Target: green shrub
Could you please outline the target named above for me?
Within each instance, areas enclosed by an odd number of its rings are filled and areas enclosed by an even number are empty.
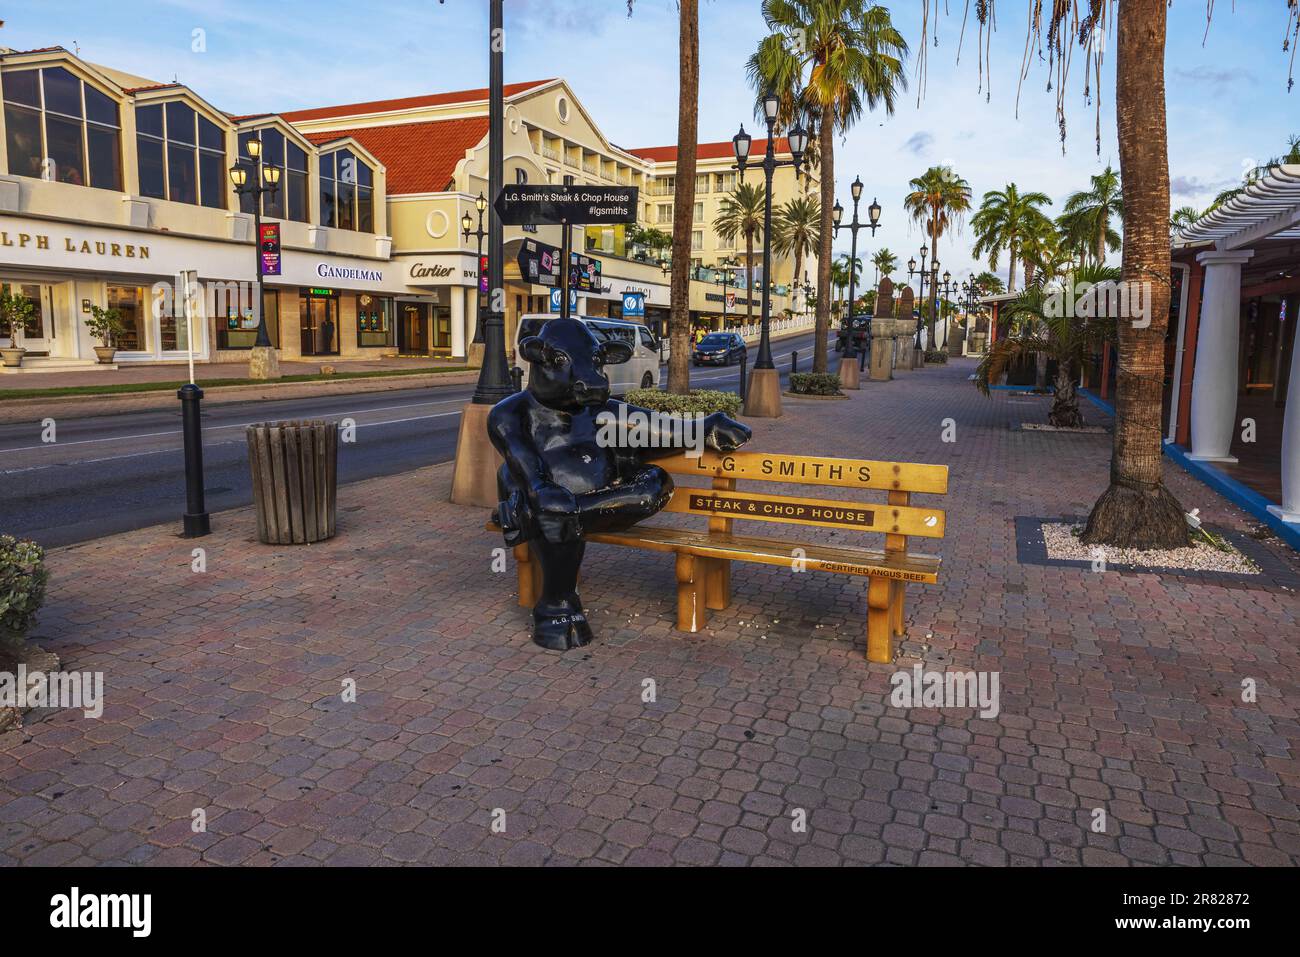
[[[791,391],[798,394],[830,396],[842,394],[839,375],[827,373],[793,373],[790,377]]]
[[[34,542],[18,539],[8,535],[0,535],[0,642],[12,644],[23,640],[43,602],[48,573],[43,564],[44,550]]]
[[[735,393],[712,390],[692,390],[688,395],[679,395],[655,389],[639,389],[627,392],[626,400],[629,404],[647,409],[672,415],[701,416],[720,411],[733,416],[739,413],[741,406],[740,397]]]
[[[927,362],[943,364],[948,361],[948,357],[947,353],[941,350],[934,349],[925,352],[924,360]]]

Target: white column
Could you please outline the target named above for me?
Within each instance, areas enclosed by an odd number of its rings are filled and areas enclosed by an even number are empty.
[[[452,357],[462,359],[465,355],[465,317],[466,313],[465,300],[465,291],[460,286],[448,286],[447,288],[450,306],[451,348]]]
[[[1284,416],[1281,456],[1282,498],[1281,506],[1269,506],[1269,511],[1286,522],[1300,523],[1300,341],[1293,343]]]
[[[1192,450],[1189,459],[1231,463],[1238,461],[1229,452],[1235,425],[1237,402],[1240,328],[1240,298],[1241,266],[1253,256],[1253,249],[1203,252],[1196,259],[1206,267],[1204,292],[1199,321],[1192,388],[1190,426]]]

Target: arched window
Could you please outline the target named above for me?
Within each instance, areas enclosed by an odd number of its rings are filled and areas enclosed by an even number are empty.
[[[136,105],[137,149],[141,196],[224,209],[227,204],[225,133],[221,127],[209,120],[183,101],[170,101],[164,104]]]
[[[261,161],[263,167],[275,167],[281,170],[279,187],[274,193],[262,193],[262,215],[271,218],[308,222],[308,180],[307,153],[277,127],[265,127],[258,130],[245,131],[239,134],[239,152],[237,163],[247,169],[250,182],[257,182],[255,164],[249,157],[246,145],[250,139],[259,139],[261,143]],[[254,212],[254,196],[244,192],[240,197],[241,211],[250,214]]]
[[[117,101],[61,66],[3,72],[2,78],[8,167],[11,174],[113,190],[122,189],[120,153],[120,119]]]
[[[320,161],[321,195],[321,225],[364,232],[374,232],[373,170],[350,150],[342,149],[333,152],[322,154]]]

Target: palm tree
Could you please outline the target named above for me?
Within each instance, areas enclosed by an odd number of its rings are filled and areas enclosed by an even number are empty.
[[[763,235],[764,213],[767,192],[764,185],[752,183],[739,183],[732,194],[722,199],[718,216],[714,220],[713,227],[720,237],[733,241],[739,237],[744,239],[746,254],[746,280],[748,288],[746,298],[747,322],[753,322],[753,304],[752,300],[753,280],[754,246],[757,241],[766,241]]]
[[[820,246],[820,225],[821,217],[820,204],[816,197],[806,195],[793,198],[774,211],[773,220],[772,251],[782,257],[794,256],[792,286],[799,289],[802,263],[807,255]]]
[[[878,271],[877,286],[881,277],[888,278],[898,266],[898,258],[886,247],[882,247],[872,258],[872,262]]]
[[[999,276],[989,271],[984,271],[975,276],[971,283],[977,287],[977,292],[982,295],[1000,295],[1006,291],[1005,285]]]
[[[1121,236],[1112,224],[1124,221],[1124,204],[1120,176],[1109,164],[1102,172],[1091,176],[1089,189],[1072,193],[1066,200],[1058,224],[1069,245],[1077,249],[1087,249],[1090,258],[1097,264],[1104,263],[1107,251],[1115,251],[1121,248]]]
[[[1017,262],[1022,258],[1021,247],[1029,233],[1040,234],[1044,224],[1051,224],[1039,207],[1051,204],[1051,199],[1042,192],[1020,193],[1015,183],[1010,183],[1002,190],[985,192],[980,208],[972,218],[971,224],[977,239],[971,255],[978,258],[987,256],[989,268],[996,271],[1001,253],[1005,250],[1010,258],[1008,288],[1015,291]]]
[[[1194,224],[1203,214],[1193,206],[1183,206],[1173,212],[1170,218],[1170,230],[1171,238],[1175,237],[1183,230]]]
[[[773,89],[781,99],[779,122],[786,127],[805,113],[817,137],[816,147],[810,147],[820,168],[821,212],[813,372],[826,372],[832,256],[832,211],[835,200],[834,136],[849,129],[866,109],[884,108],[887,114],[893,114],[897,90],[907,89],[904,63],[909,46],[894,25],[887,7],[861,0],[763,0],[762,10],[769,32],[747,63],[747,71],[758,93]]]
[[[914,221],[924,225],[926,233],[931,239],[931,263],[937,262],[938,239],[954,224],[960,226],[961,218],[970,208],[971,190],[968,183],[954,172],[951,167],[935,166],[910,181],[911,192],[904,198],[904,205]],[[927,324],[930,344],[934,342],[934,316],[929,316]]]
[[[683,395],[689,392],[690,321],[689,294],[695,182],[697,165],[699,77],[699,29],[698,0],[679,0],[679,72],[678,137],[676,157],[669,328],[670,348],[668,376],[668,391]],[[628,16],[632,15],[635,0],[627,0]]]
[[[1018,298],[1004,306],[1004,314],[1010,317],[1010,334],[992,345],[976,370],[976,385],[984,395],[1018,359],[1036,354],[1044,369],[1049,358],[1057,361],[1054,399],[1048,418],[1049,425],[1080,428],[1084,423],[1075,386],[1082,369],[1088,366],[1097,341],[1114,342],[1117,320],[1113,317],[1081,317],[1069,314],[1077,311],[1063,308],[1063,284],[1075,287],[1082,283],[1116,282],[1121,272],[1113,267],[1090,265],[1065,275],[1058,283],[1030,282]]]
[[[1037,279],[1043,282],[1049,282],[1063,272],[1072,261],[1069,251],[1062,247],[1060,235],[1054,223],[1043,214],[1033,220],[1022,237],[1020,253],[1023,266],[1026,288]]]

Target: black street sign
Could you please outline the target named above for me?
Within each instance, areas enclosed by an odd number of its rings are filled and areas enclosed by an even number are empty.
[[[576,225],[632,223],[636,221],[638,187],[521,185],[510,185],[503,188],[493,205],[504,225],[528,225],[569,223]]]
[[[521,277],[524,281],[550,287],[557,287],[560,283],[560,266],[562,253],[560,249],[531,239],[525,239],[521,245],[517,258]]]

